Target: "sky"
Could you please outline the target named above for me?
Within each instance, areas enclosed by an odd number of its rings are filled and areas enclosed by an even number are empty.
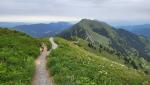
[[[59,21],[78,21],[81,19],[85,18],[92,19],[96,19],[101,21],[105,21],[113,24],[118,23],[134,23],[132,24],[141,23],[149,23],[150,19],[150,0],[0,0],[0,21],[7,21],[26,22],[40,22]]]

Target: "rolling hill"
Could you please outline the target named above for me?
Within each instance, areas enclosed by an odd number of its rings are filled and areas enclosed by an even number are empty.
[[[150,37],[150,24],[142,24],[144,25],[140,25],[126,26],[121,26],[120,28],[126,29],[127,30],[136,34],[141,35],[148,37]]]
[[[58,35],[66,39],[75,41],[75,43],[76,43],[82,47],[93,52],[99,51],[97,53],[97,54],[101,54],[105,51],[104,55],[106,55],[110,54],[106,57],[113,60],[113,58],[111,55],[114,55],[119,57],[116,59],[123,60],[123,63],[130,67],[131,66],[136,69],[149,69],[150,63],[149,65],[150,59],[150,39],[145,37],[136,35],[132,33],[122,29],[116,29],[113,27],[104,22],[96,21],[98,20],[93,20],[83,19],[78,23],[73,26],[69,29],[64,31]]]
[[[28,34],[34,37],[46,37],[53,36],[59,33],[63,30],[71,27],[72,25],[72,24],[65,22],[60,22],[56,23],[44,24],[40,23],[42,24],[36,24],[26,25],[22,25],[14,27],[15,30],[23,32]]]

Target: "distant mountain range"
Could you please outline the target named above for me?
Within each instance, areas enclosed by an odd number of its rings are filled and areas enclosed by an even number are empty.
[[[0,27],[10,28],[20,25],[25,25],[30,23],[18,22],[0,22]]]
[[[120,26],[120,28],[122,28],[134,33],[139,35],[143,35],[147,37],[150,37],[150,24],[142,24],[144,25],[140,25],[126,26]]]
[[[65,29],[69,28],[73,25],[71,23],[67,22],[59,22],[46,24],[42,23],[33,24],[31,23],[15,22],[0,22],[0,27],[4,28],[8,28],[14,30],[15,30],[26,33],[31,36],[34,37],[46,37],[53,36],[61,32]]]
[[[34,24],[30,23],[18,22],[0,22],[0,27],[13,28],[16,30],[27,33],[28,34],[34,37],[42,37],[53,36],[59,33],[65,29],[69,28],[74,24],[70,24],[69,22],[63,22],[51,23],[47,24],[41,23]],[[141,25],[137,25],[121,26],[116,26],[116,28],[119,28],[124,29],[131,32],[136,34],[139,35],[144,35],[142,36],[150,37],[150,24],[145,24]]]
[[[150,39],[142,36],[139,36],[133,33],[127,31],[123,29],[117,29],[107,24],[107,23],[94,20],[82,19],[84,20],[82,20],[69,29],[66,30],[59,34],[59,36],[69,40],[75,40],[77,44],[78,43],[82,43],[82,46],[86,48],[86,46],[88,46],[100,52],[105,50],[107,53],[108,54],[112,54],[108,57],[110,57],[114,54],[116,55],[124,61],[124,63],[132,65],[133,67],[137,69],[139,68],[143,68],[145,64],[141,63],[143,60],[150,61]]]
[[[44,37],[53,36],[59,33],[63,30],[71,27],[73,25],[67,22],[57,22],[59,23],[54,23],[44,24],[40,23],[42,24],[36,24],[26,25],[22,25],[14,27],[15,30],[19,31],[24,32],[34,37]]]

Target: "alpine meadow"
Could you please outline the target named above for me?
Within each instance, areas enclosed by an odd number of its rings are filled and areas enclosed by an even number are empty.
[[[0,3],[0,85],[150,85],[150,14],[149,10],[150,0],[1,0]]]

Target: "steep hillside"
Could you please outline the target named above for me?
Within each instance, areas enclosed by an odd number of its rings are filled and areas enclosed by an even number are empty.
[[[34,63],[34,59],[40,54],[40,50],[39,50],[41,43],[41,42],[45,42],[47,40],[41,40],[35,39],[23,33],[22,33],[15,31],[11,31],[7,29],[2,29],[1,27],[0,32],[0,85],[30,85],[31,81],[35,68]]]
[[[103,27],[107,29],[106,30],[110,31],[110,32],[114,30],[111,30],[111,27],[107,25],[103,22],[100,23],[96,21],[86,20],[88,19],[84,19],[82,20],[71,28],[71,29],[66,30],[60,34],[62,36],[67,39],[69,39],[73,38],[78,37],[91,42],[94,43],[100,43],[106,46],[110,45],[109,44],[109,40],[110,41],[106,36],[100,35],[97,33],[93,31],[97,29],[98,28],[102,28],[103,30]]]
[[[52,52],[48,59],[48,67],[54,80],[56,84],[57,85],[149,85],[150,83],[150,77],[148,76],[144,76],[144,74],[142,72],[129,68],[122,64],[109,60],[102,56],[98,56],[83,49],[76,45],[72,42],[69,42],[63,39],[59,38],[58,37],[55,41],[57,42],[58,46],[58,48],[52,51]]]
[[[141,35],[148,37],[150,37],[150,24],[143,24],[145,25],[140,25],[126,26],[121,26],[119,27],[127,30],[136,34]]]
[[[59,22],[57,23],[43,24],[36,24],[26,25],[22,25],[14,27],[15,29],[15,30],[23,32],[28,34],[34,37],[45,37],[52,36],[56,35],[56,34],[61,32],[63,30],[71,27],[72,25],[70,23],[64,22]]]
[[[59,35],[60,36],[66,39],[72,40],[76,40],[76,43],[79,44],[83,42],[86,42],[84,46],[82,43],[82,47],[88,48],[86,47],[89,46],[89,47],[99,51],[104,51],[110,54],[114,54],[123,60],[127,65],[131,65],[136,69],[144,68],[149,67],[149,66],[145,60],[150,61],[150,39],[140,36],[138,36],[130,32],[126,31],[122,29],[116,29],[113,27],[103,22],[101,22],[94,20],[82,19],[84,20],[82,20],[71,28],[67,30],[66,30]]]

